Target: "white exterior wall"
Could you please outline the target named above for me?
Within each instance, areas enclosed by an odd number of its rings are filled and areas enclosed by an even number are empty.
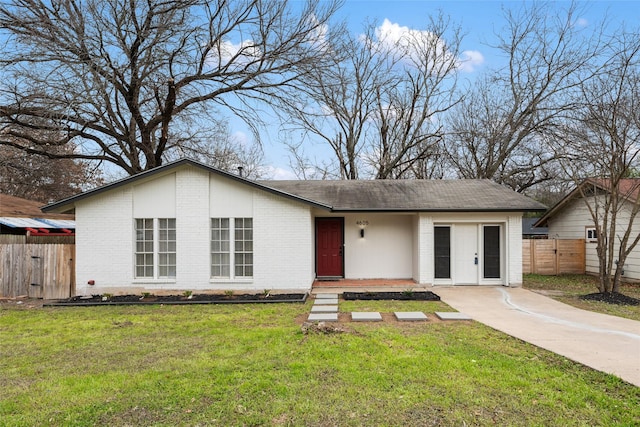
[[[208,197],[209,191],[209,173],[193,166],[189,166],[176,171],[176,247],[176,280],[168,283],[162,289],[172,289],[198,291],[209,289],[209,281],[211,265],[210,252],[210,218]]]
[[[413,277],[413,227],[411,215],[395,215],[365,213],[361,214],[350,214],[344,215],[345,237],[345,278],[352,279],[372,279],[376,278],[397,279],[408,279]],[[360,238],[360,227],[356,224],[357,220],[369,222],[364,231],[366,237]]]
[[[505,253],[507,265],[507,275],[508,283],[505,284],[512,287],[518,287],[522,286],[523,280],[522,241],[522,214],[515,215],[509,215],[507,220],[505,242],[506,242]]]
[[[566,206],[554,216],[548,220],[549,234],[549,238],[564,239],[585,239],[585,230],[589,227],[593,227],[593,220],[589,211],[583,199],[578,198],[568,202]],[[629,255],[625,263],[625,272],[624,277],[629,279],[640,280],[640,244]],[[586,272],[589,274],[599,274],[599,266],[596,248],[597,242],[586,242],[585,254],[586,260]],[[625,206],[624,210],[618,214],[620,218],[617,235],[621,237],[625,230],[619,227],[626,227],[629,221],[630,206]],[[640,218],[636,217],[632,227],[632,232],[630,236],[630,240],[640,233]],[[616,255],[619,249],[619,244],[615,244]],[[590,198],[590,203],[593,207],[593,198]]]
[[[101,294],[107,292],[112,292],[114,288],[130,285],[133,273],[133,250],[134,228],[132,218],[132,188],[120,188],[107,193],[100,194],[90,199],[78,202],[76,209],[76,295],[83,295]],[[89,285],[88,281],[94,281],[95,285]]]
[[[196,292],[235,290],[310,290],[314,276],[313,249],[313,220],[308,206],[240,184],[222,176],[211,174],[197,167],[185,166],[164,175],[159,175],[111,190],[79,202],[76,207],[76,274],[78,295],[104,294],[179,293],[185,290]],[[211,217],[253,217],[254,278],[214,279],[210,278],[211,266]],[[170,218],[176,217],[176,245],[177,269],[175,279],[134,278],[134,218]],[[93,279],[94,285],[86,284]]]
[[[251,289],[261,290],[287,289],[310,290],[315,277],[313,257],[314,251],[313,237],[314,231],[310,208],[306,205],[256,190],[254,194],[254,280]]]
[[[502,285],[516,287],[522,285],[522,213],[436,213],[429,216],[431,222],[428,249],[424,251],[426,257],[421,258],[421,262],[429,265],[428,274],[422,283],[447,284],[456,284],[460,281],[456,279],[456,262],[455,258],[459,248],[455,245],[465,241],[477,243],[474,250],[478,255],[478,267],[468,267],[477,269],[477,279],[473,282],[483,285]],[[482,279],[482,225],[501,225],[501,279]],[[451,279],[434,279],[433,238],[433,227],[439,225],[452,226],[451,245]],[[465,233],[472,232],[476,235],[465,237],[460,232]],[[460,225],[456,232],[456,224]],[[476,225],[473,229],[468,225]],[[422,268],[426,273],[427,269]]]
[[[191,166],[184,166],[131,183],[77,202],[76,208],[77,294],[82,295],[109,293],[174,293],[189,290],[194,292],[236,290],[309,290],[315,277],[315,217],[344,217],[344,243],[345,279],[410,279],[422,285],[434,284],[433,233],[435,224],[449,225],[466,224],[459,229],[472,230],[468,225],[475,225],[480,236],[481,224],[500,224],[502,228],[502,278],[498,280],[480,281],[480,284],[501,284],[515,286],[522,284],[521,215],[510,213],[416,213],[410,214],[370,213],[334,214],[236,182],[228,178]],[[252,278],[211,279],[210,229],[212,217],[230,218],[253,217],[254,274]],[[177,272],[174,279],[134,279],[134,218],[169,218],[176,217]],[[368,221],[362,239],[357,221]],[[87,285],[91,279],[96,285]]]
[[[433,236],[434,232],[433,227],[433,218],[429,215],[419,213],[413,220],[414,235],[413,274],[413,279],[416,283],[424,285],[432,284],[434,275],[433,250]]]

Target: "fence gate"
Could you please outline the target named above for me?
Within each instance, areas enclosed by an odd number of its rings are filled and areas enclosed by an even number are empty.
[[[523,239],[523,273],[527,274],[531,273],[545,275],[572,274],[585,274],[585,239],[562,240],[554,239]]]
[[[13,297],[24,295],[35,298],[54,299],[66,298],[75,295],[75,245],[71,244],[6,244],[0,246],[0,296]]]

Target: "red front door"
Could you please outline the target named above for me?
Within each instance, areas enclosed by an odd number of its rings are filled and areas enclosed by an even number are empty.
[[[343,218],[316,218],[316,273],[318,277],[343,277]]]

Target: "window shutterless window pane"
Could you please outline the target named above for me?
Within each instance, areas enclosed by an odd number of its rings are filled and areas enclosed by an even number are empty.
[[[153,271],[154,267],[153,262],[154,247],[153,242],[153,218],[140,218],[135,220],[135,230],[136,242],[135,246],[136,250],[135,254],[135,271],[136,277],[153,277]]]
[[[435,279],[447,279],[451,278],[450,265],[451,265],[450,254],[450,248],[451,244],[450,237],[450,227],[446,226],[436,226],[434,229],[434,255]]]
[[[176,223],[175,219],[169,218],[162,218],[158,220],[159,228],[159,244],[158,261],[159,267],[158,276],[162,278],[175,277],[176,271]]]
[[[229,264],[229,259],[230,255],[229,250],[229,218],[211,218],[211,277],[230,277]]]
[[[252,218],[236,218],[234,221],[235,231],[234,272],[236,277],[253,277],[253,239]]]
[[[483,278],[501,278],[501,263],[500,232],[500,226],[484,226],[483,247],[484,256],[483,263],[484,267],[483,272]]]

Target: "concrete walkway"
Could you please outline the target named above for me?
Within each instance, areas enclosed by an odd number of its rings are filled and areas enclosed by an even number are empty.
[[[434,287],[433,291],[448,305],[471,316],[475,320],[510,335],[598,370],[615,375],[632,384],[640,387],[640,322],[578,309],[533,292],[519,288],[491,287],[454,287]]]

